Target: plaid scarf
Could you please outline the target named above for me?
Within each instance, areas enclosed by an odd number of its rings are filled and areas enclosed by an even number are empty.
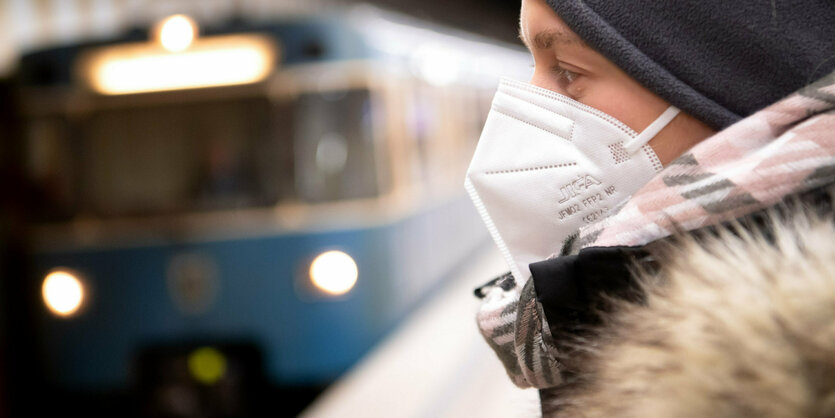
[[[702,142],[670,164],[607,219],[582,229],[562,253],[575,253],[585,247],[643,245],[683,230],[687,231],[728,221],[774,205],[786,197],[835,182],[835,72],[813,84],[733,125]],[[530,279],[522,285],[515,283],[512,276],[506,274],[478,290],[484,297],[477,319],[481,333],[497,354],[516,386],[543,388],[552,387],[560,383],[560,368],[550,331]]]

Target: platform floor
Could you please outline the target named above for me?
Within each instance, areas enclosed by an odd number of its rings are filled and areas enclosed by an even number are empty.
[[[538,393],[534,390],[523,390],[516,388],[505,374],[499,361],[479,335],[475,322],[475,313],[479,302],[471,293],[475,287],[505,271],[506,267],[499,253],[490,245],[455,279],[438,292],[436,296],[419,309],[382,343],[328,390],[300,416],[306,418],[361,417],[434,418],[449,417],[477,417],[482,418],[539,417]]]

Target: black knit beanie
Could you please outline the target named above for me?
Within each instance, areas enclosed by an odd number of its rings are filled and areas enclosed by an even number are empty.
[[[567,25],[589,44],[654,93],[715,129],[722,129],[835,70],[835,0],[546,0]]]

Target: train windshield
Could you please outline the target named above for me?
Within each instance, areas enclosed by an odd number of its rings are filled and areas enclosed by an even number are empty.
[[[30,129],[30,144],[38,144],[35,150],[47,158],[64,160],[62,173],[40,173],[42,185],[57,184],[66,191],[54,190],[50,198],[69,215],[78,214],[98,216],[154,215],[172,213],[271,206],[283,201],[320,202],[373,197],[379,193],[372,123],[371,94],[366,88],[324,92],[311,92],[280,100],[263,97],[236,98],[232,100],[156,102],[145,106],[103,106],[79,118],[40,119],[40,129]]]

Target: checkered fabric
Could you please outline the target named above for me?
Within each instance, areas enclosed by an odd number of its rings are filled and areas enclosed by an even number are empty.
[[[617,214],[581,230],[577,244],[580,248],[593,246],[642,245],[669,235],[675,231],[690,230],[723,222],[775,204],[788,194],[798,193],[833,181],[835,173],[835,72],[822,80],[732,126],[700,144],[673,162],[629,200]]]

